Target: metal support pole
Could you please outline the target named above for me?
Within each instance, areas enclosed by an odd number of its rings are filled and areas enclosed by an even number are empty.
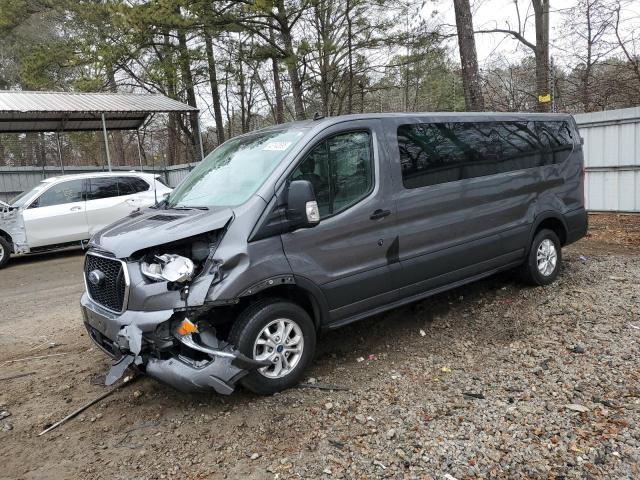
[[[141,142],[140,137],[139,129],[136,129],[137,141],[137,146],[139,158],[139,163],[141,172],[143,171],[142,154]]]
[[[556,84],[555,73],[554,60],[553,56],[551,56],[550,61],[550,72],[551,88],[552,92],[551,95],[552,105],[552,112],[555,113],[557,108],[556,101],[555,82]]]
[[[197,127],[197,132],[199,145],[200,153],[201,160],[205,159],[204,158],[203,146],[201,132],[199,116],[199,111],[195,112]]]
[[[101,114],[102,120],[103,131],[105,147],[109,173],[110,172],[112,171],[108,143],[108,139],[106,125],[105,114],[103,113]]]
[[[65,174],[63,161],[61,149],[60,134],[59,132],[56,132],[57,146],[58,153],[62,176],[63,175]]]

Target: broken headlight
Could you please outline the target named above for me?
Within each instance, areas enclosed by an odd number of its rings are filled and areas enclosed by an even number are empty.
[[[193,263],[189,258],[173,254],[166,254],[154,257],[157,262],[150,263],[141,262],[141,272],[148,278],[155,281],[166,281],[180,283],[188,282],[193,276],[195,268]]]

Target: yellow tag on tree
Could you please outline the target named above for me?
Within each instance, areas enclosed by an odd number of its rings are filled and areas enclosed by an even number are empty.
[[[549,93],[545,95],[539,95],[538,98],[539,102],[542,103],[547,103],[551,101],[551,96]]]

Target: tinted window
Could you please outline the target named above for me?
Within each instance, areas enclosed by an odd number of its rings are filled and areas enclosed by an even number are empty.
[[[149,190],[149,185],[145,181],[140,178],[136,177],[118,177],[118,192],[120,196],[125,195],[129,195]]]
[[[118,196],[118,182],[116,177],[104,177],[102,178],[91,178],[89,181],[90,185],[87,200],[93,200],[109,198]]]
[[[65,181],[53,186],[47,190],[37,199],[31,204],[31,208],[44,207],[76,202],[83,201],[84,180],[72,180],[70,181]]]
[[[403,125],[398,128],[398,137],[403,183],[406,188],[412,188],[542,166],[564,161],[573,148],[570,128],[567,122],[461,122]]]
[[[351,132],[332,137],[322,142],[315,147],[293,173],[292,179],[308,180],[313,186],[322,218],[340,211],[352,205],[367,195],[373,187],[373,163],[370,138],[368,132]]]

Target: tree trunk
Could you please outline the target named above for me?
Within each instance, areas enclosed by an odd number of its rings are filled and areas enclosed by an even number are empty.
[[[191,69],[191,61],[186,38],[186,34],[183,29],[179,29],[177,33],[178,41],[179,63],[183,85],[187,95],[187,104],[193,107],[197,107],[193,75]],[[190,142],[193,148],[192,153],[192,159],[200,159],[199,151],[199,147],[196,143],[198,128],[198,121],[195,115],[189,115],[189,120],[191,131],[187,132]]]
[[[238,47],[238,57],[239,79],[239,87],[241,124],[241,133],[248,133],[247,118],[247,110],[246,91],[244,70],[243,66],[244,60],[244,53],[242,47],[242,40],[243,39],[239,38]]]
[[[222,144],[225,140],[224,125],[222,116],[221,103],[217,76],[215,59],[211,35],[206,30],[203,34],[205,42],[205,47],[207,59],[209,77],[212,95],[212,99],[218,144]]]
[[[536,62],[536,92],[538,99],[536,106],[536,110],[540,112],[549,112],[551,103],[550,101],[541,102],[540,98],[550,94],[549,89],[549,0],[532,0],[535,16],[536,42],[534,53]]]
[[[112,159],[114,165],[125,165],[124,144],[122,132],[118,130],[111,131],[112,142],[113,146]],[[117,93],[117,85],[115,79],[115,72],[113,64],[111,62],[107,62],[105,66],[107,78],[107,88],[112,93]]]
[[[470,111],[484,111],[484,100],[481,87],[479,74],[473,26],[469,0],[454,0],[454,5],[462,70],[463,85],[466,108]]]
[[[305,120],[305,115],[302,92],[302,86],[297,66],[297,61],[293,46],[293,42],[291,32],[288,27],[283,27],[281,33],[286,54],[286,63],[289,76],[290,77],[296,120]]]
[[[277,55],[274,48],[274,52],[271,57],[273,77],[275,98],[275,119],[276,124],[280,124],[284,123],[284,104],[282,92],[282,87],[280,77],[278,61]],[[271,43],[275,43],[275,36],[272,26],[269,29],[269,34]]]
[[[164,57],[163,61],[164,65],[165,80],[167,85],[167,92],[170,98],[177,99],[175,68],[173,68],[173,58],[172,45],[170,40],[169,33],[164,33]],[[167,135],[168,133],[167,144],[167,160],[166,164],[173,165],[177,163],[178,128],[177,127],[177,117],[176,113],[170,112],[168,116]]]

